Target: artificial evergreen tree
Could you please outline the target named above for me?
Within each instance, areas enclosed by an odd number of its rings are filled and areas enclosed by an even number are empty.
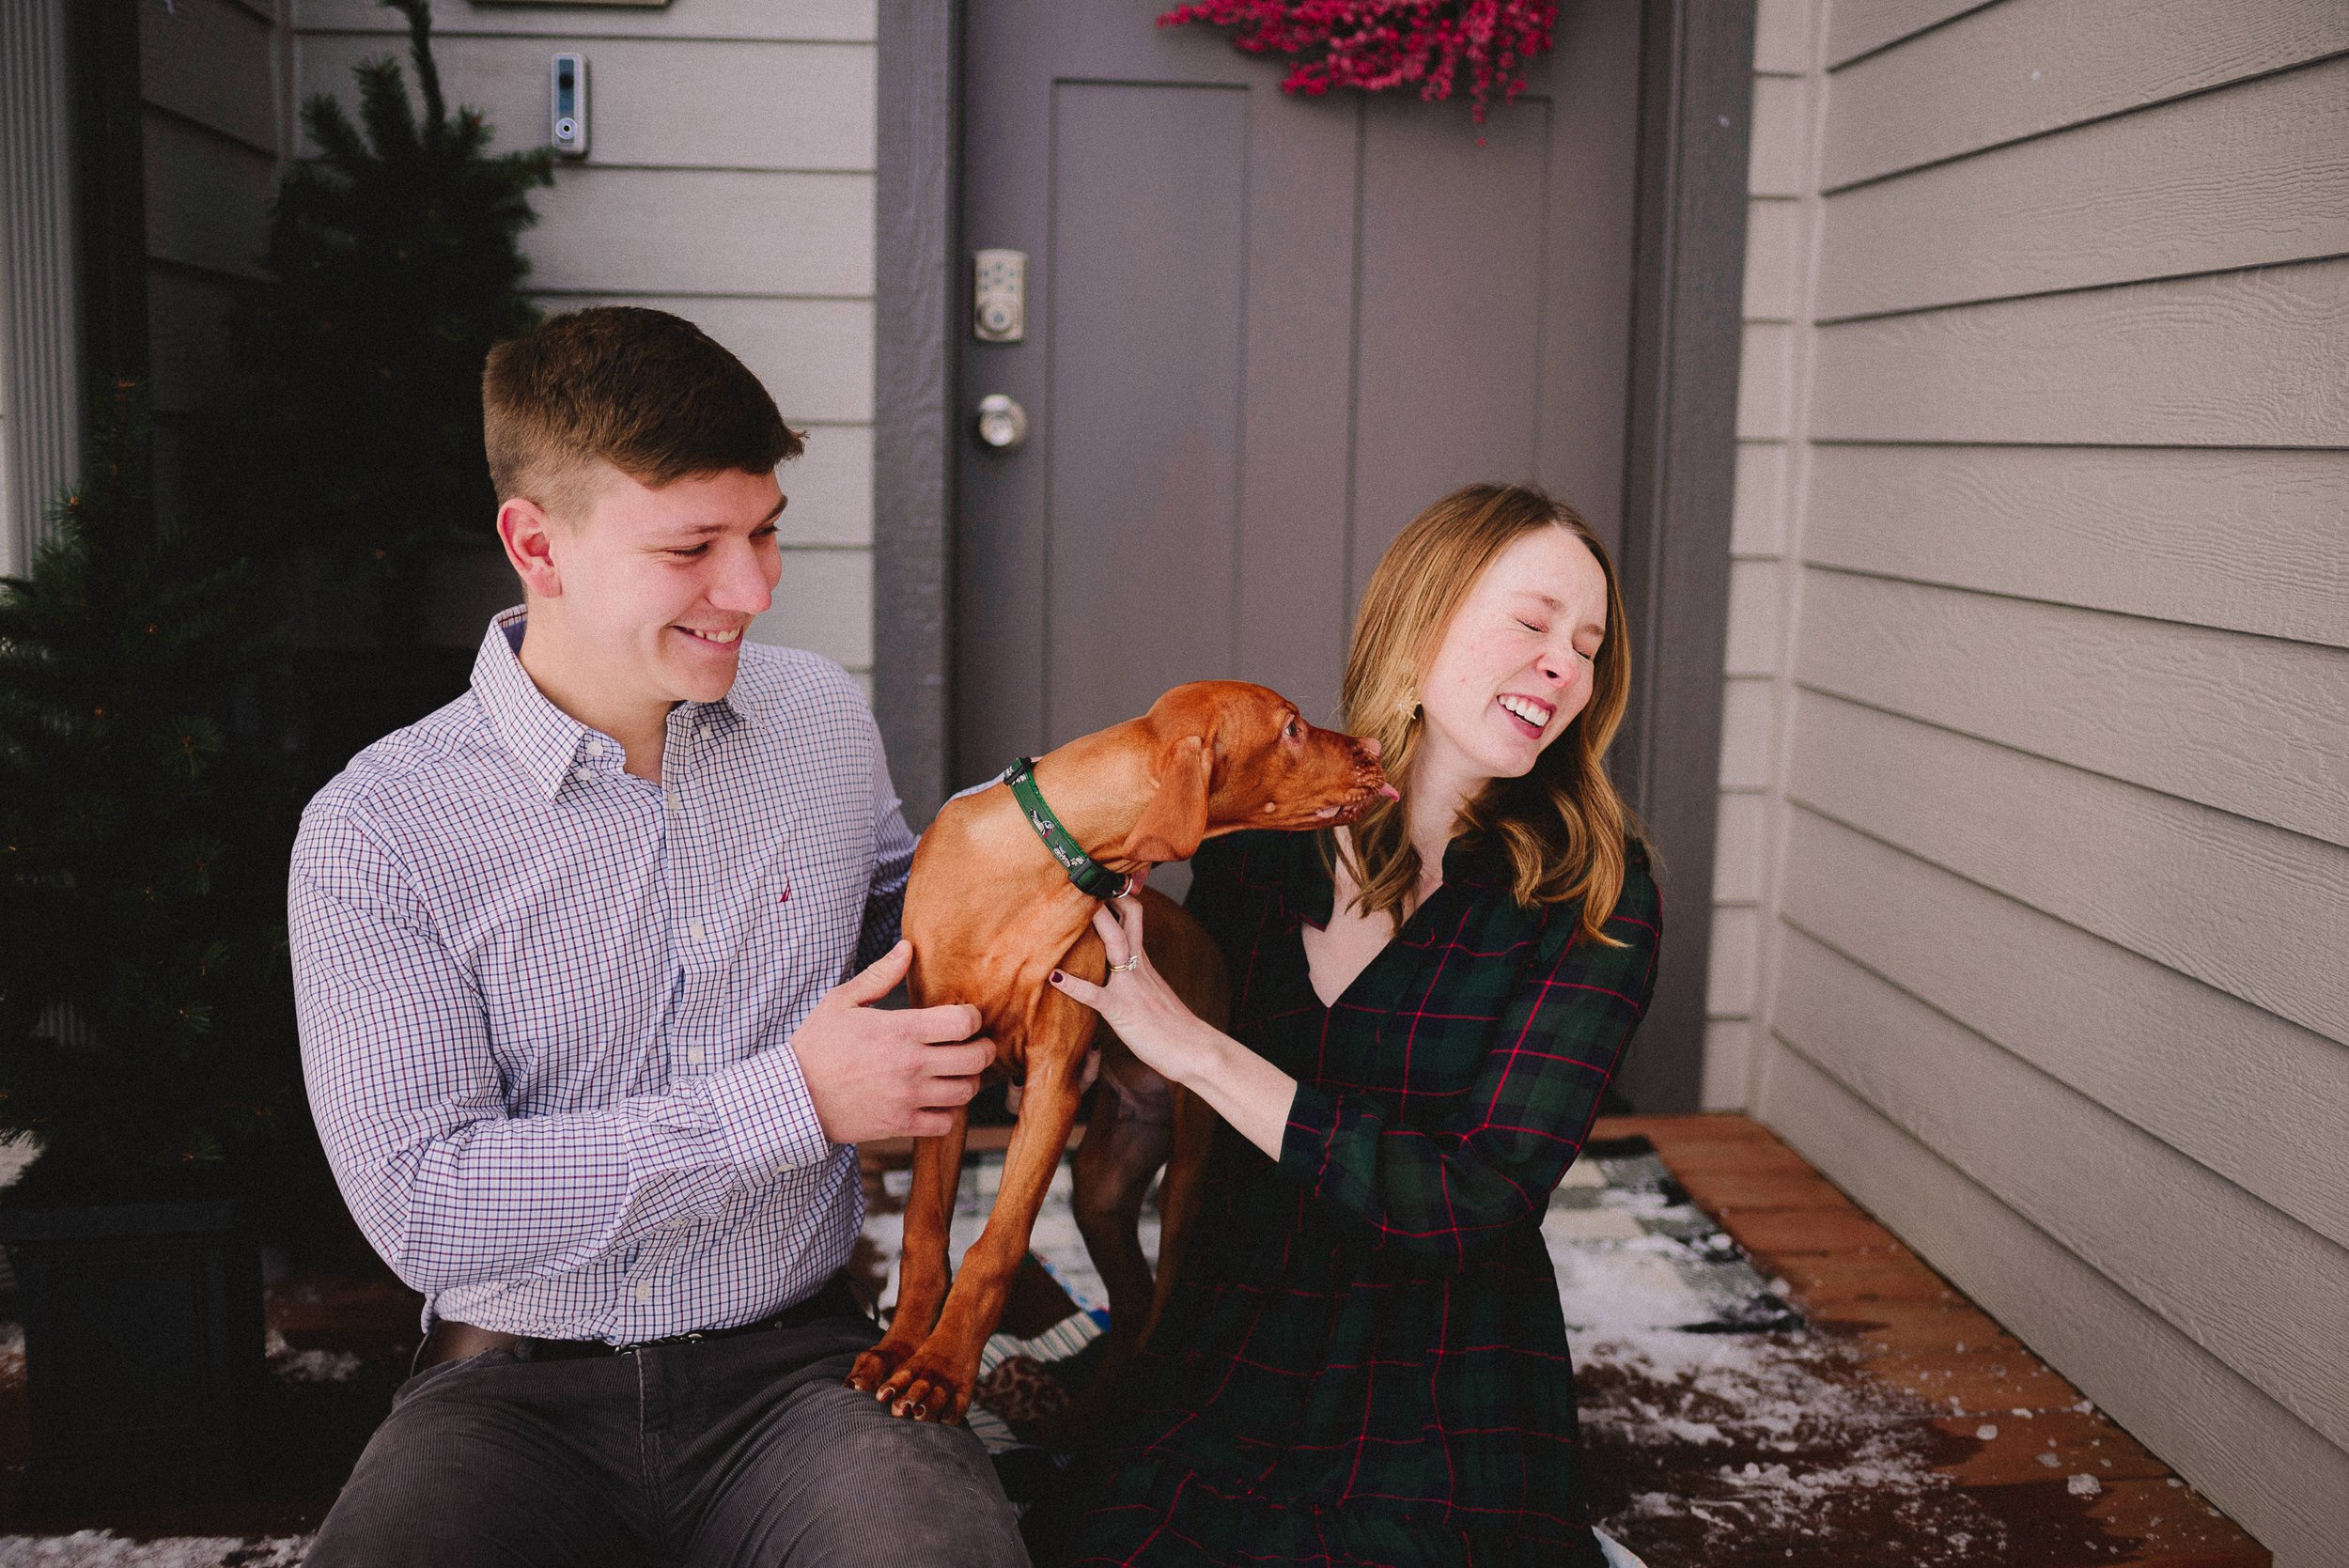
[[[8,1199],[31,1204],[142,1200],[245,1193],[315,1163],[296,1045],[285,947],[283,877],[299,801],[283,770],[260,747],[231,738],[237,704],[265,651],[251,575],[194,525],[158,526],[149,500],[147,425],[138,388],[121,382],[96,411],[81,485],[59,503],[27,577],[0,580],[0,1137],[37,1136],[45,1151]]]
[[[496,504],[487,473],[481,427],[480,378],[489,348],[532,328],[539,315],[521,287],[529,268],[517,238],[535,219],[528,192],[552,182],[551,154],[542,149],[490,155],[490,129],[474,109],[447,110],[432,55],[427,0],[385,0],[407,17],[421,117],[397,61],[382,58],[357,66],[358,122],[326,93],[306,101],[302,120],[320,155],[292,164],[277,194],[264,264],[269,279],[236,322],[237,359],[249,397],[234,424],[233,511],[257,531],[256,558],[269,560],[292,548],[319,552],[338,603],[355,600],[381,643],[397,650],[413,642],[427,569],[438,546],[487,535]]]

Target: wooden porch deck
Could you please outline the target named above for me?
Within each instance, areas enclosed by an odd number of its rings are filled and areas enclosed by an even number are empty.
[[[2150,1568],[2268,1568],[2271,1555],[1905,1247],[1766,1128],[1741,1115],[1603,1118],[1594,1137],[1646,1136],[1681,1183],[1821,1329],[1848,1341],[1858,1373],[1886,1389],[1889,1417],[1924,1426],[1943,1475],[1987,1516],[2005,1526],[2005,1544],[1980,1560],[1988,1568],[2084,1568],[2090,1564],[2143,1564]],[[1756,1537],[1723,1553],[1717,1540],[1703,1555],[1704,1568],[1771,1564],[1903,1563],[1916,1560],[1889,1547],[1876,1556],[1855,1541]],[[1663,1542],[1649,1541],[1652,1568],[1674,1562]],[[2069,1477],[2096,1477],[2093,1496],[2076,1495]],[[1709,1463],[1701,1449],[1688,1456],[1692,1468]]]

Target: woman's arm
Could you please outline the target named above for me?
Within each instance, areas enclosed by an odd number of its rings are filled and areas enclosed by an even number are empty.
[[[1303,1085],[1188,1014],[1143,961],[1101,988],[1067,981],[1062,987],[1098,1007],[1143,1060],[1195,1090],[1295,1178],[1361,1223],[1375,1247],[1417,1268],[1458,1269],[1528,1216],[1538,1213],[1578,1154],[1604,1091],[1651,996],[1660,920],[1652,880],[1635,876],[1607,926],[1620,949],[1570,939],[1556,956],[1522,977],[1503,1012],[1498,1038],[1460,1114],[1433,1127],[1392,1124],[1384,1106],[1372,1098]],[[1112,958],[1138,948],[1139,913],[1120,910],[1121,921],[1102,928]]]
[[[1225,1121],[1270,1157],[1280,1158],[1291,1104],[1299,1088],[1296,1079],[1235,1039],[1194,1016],[1150,962],[1143,945],[1141,900],[1128,896],[1096,911],[1094,922],[1113,965],[1139,955],[1131,970],[1111,972],[1099,986],[1055,970],[1050,983],[1098,1012],[1140,1059],[1165,1077],[1198,1093]]]

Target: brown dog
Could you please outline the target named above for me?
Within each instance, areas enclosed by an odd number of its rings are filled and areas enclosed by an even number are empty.
[[[959,1112],[949,1134],[917,1142],[895,1316],[884,1339],[857,1359],[848,1381],[917,1420],[959,1421],[968,1408],[984,1343],[997,1323],[1044,1197],[1071,1133],[1097,1016],[1046,983],[1054,968],[1097,983],[1105,975],[1105,952],[1090,923],[1099,902],[1078,888],[1039,840],[1008,784],[950,801],[922,838],[911,867],[902,929],[915,946],[908,990],[915,1005],[973,1004],[997,1049],[995,1070],[1024,1080],[1025,1094],[992,1214],[950,1289],[946,1244],[968,1120]],[[1052,812],[1097,863],[1139,879],[1151,864],[1187,859],[1205,838],[1247,828],[1301,830],[1351,821],[1387,787],[1374,743],[1312,726],[1276,691],[1241,682],[1197,682],[1172,689],[1143,717],[1075,740],[1037,760],[1034,782]],[[1146,893],[1144,922],[1151,956],[1187,1001],[1221,1015],[1221,966],[1205,934],[1164,896]],[[1155,1296],[1170,1285],[1193,1185],[1212,1126],[1202,1104],[1177,1094]],[[1105,1258],[1113,1322],[1135,1320],[1133,1269]],[[1095,1200],[1088,1232],[1123,1206]],[[1104,1063],[1104,1074],[1140,1068],[1122,1051]],[[1119,1333],[1129,1352],[1156,1313]]]

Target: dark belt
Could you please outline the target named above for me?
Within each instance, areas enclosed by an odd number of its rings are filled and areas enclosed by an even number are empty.
[[[874,1314],[846,1274],[836,1274],[811,1296],[772,1315],[748,1324],[625,1343],[593,1340],[552,1339],[506,1333],[445,1319],[436,1321],[421,1344],[412,1364],[411,1376],[441,1363],[466,1358],[491,1350],[505,1350],[524,1362],[606,1358],[648,1349],[735,1337],[845,1317],[870,1323]]]

